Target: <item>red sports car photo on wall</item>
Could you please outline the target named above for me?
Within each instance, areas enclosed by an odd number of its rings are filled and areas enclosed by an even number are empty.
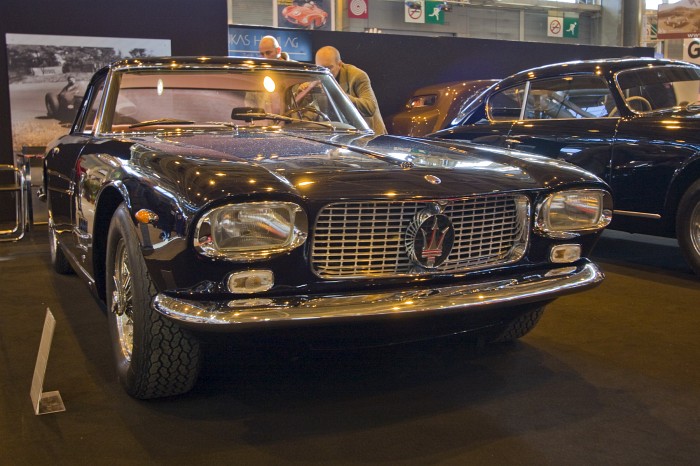
[[[325,5],[323,0],[277,0],[278,26],[283,27],[293,27],[312,30],[317,29],[332,30],[333,4]]]

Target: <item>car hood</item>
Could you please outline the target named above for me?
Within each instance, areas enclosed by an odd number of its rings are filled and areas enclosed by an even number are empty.
[[[550,188],[575,183],[596,183],[601,180],[575,166],[530,154],[478,145],[435,142],[403,137],[348,134],[300,133],[243,133],[236,136],[215,133],[133,138],[128,141],[132,168],[142,169],[142,176],[154,176],[154,182],[162,186],[172,182],[172,188],[197,205],[227,196],[285,194],[313,199],[329,199],[426,198],[464,196],[494,192]]]

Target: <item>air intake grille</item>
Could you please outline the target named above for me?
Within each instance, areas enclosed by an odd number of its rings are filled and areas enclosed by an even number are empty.
[[[516,261],[522,258],[527,244],[530,207],[527,197],[520,195],[492,195],[480,197],[450,200],[442,208],[442,213],[451,219],[455,234],[454,246],[447,259],[438,268],[426,270],[410,261],[406,248],[406,236],[409,226],[419,212],[437,205],[439,201],[407,202],[384,201],[380,202],[349,202],[329,204],[322,209],[316,220],[312,245],[312,268],[315,274],[322,278],[373,278],[423,274],[462,272]]]

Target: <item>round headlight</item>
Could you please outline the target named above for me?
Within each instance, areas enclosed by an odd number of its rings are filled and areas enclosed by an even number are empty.
[[[194,247],[202,254],[212,257],[241,261],[258,260],[289,251],[304,243],[308,235],[308,222],[306,213],[299,205],[288,202],[254,202],[228,205],[215,208],[205,213],[198,221],[194,236]]]
[[[538,207],[536,221],[536,230],[543,235],[558,238],[570,238],[585,232],[601,230],[609,224],[612,218],[612,197],[607,191],[592,189],[562,191],[550,194]]]

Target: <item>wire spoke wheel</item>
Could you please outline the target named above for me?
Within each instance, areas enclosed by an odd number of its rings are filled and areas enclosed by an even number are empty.
[[[683,255],[687,262],[696,274],[700,275],[700,180],[696,180],[686,191],[679,204],[676,222],[676,233],[680,248]]]
[[[690,218],[689,226],[690,230],[690,240],[693,246],[696,255],[700,257],[700,203],[697,203],[691,213]]]
[[[129,268],[128,255],[123,238],[117,244],[113,274],[113,279],[114,287],[112,295],[112,302],[111,311],[115,314],[120,347],[126,360],[130,361],[133,349],[133,301],[132,274]]]
[[[158,291],[148,271],[129,210],[124,203],[116,209],[111,220],[107,237],[105,269],[105,293],[108,309],[107,318],[113,355],[115,359],[118,378],[130,395],[139,399],[148,399],[181,394],[190,390],[197,380],[201,357],[199,343],[196,337],[178,325],[157,312],[152,303]]]

